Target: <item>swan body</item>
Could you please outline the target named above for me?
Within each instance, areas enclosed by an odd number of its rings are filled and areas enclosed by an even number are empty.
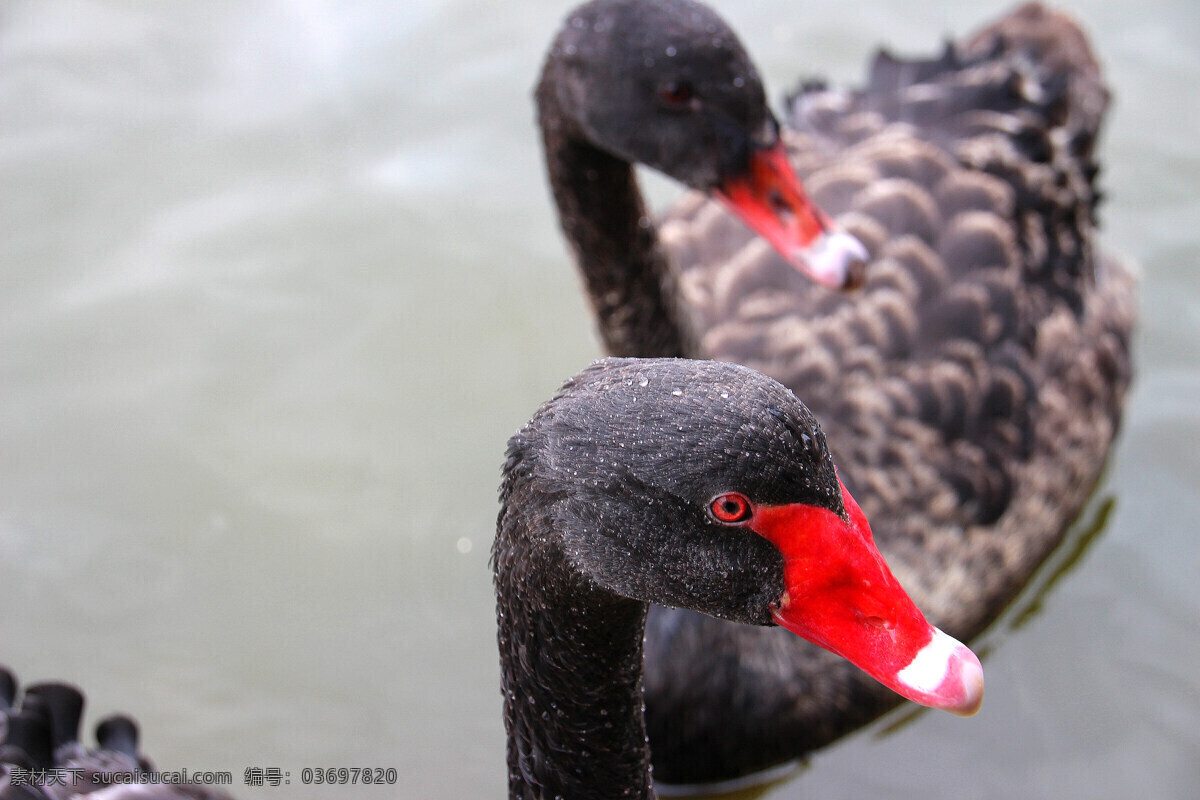
[[[1060,540],[1094,488],[1117,431],[1131,373],[1130,340],[1134,320],[1132,272],[1096,246],[1095,144],[1109,97],[1085,37],[1070,18],[1029,3],[931,59],[906,61],[881,52],[862,90],[839,90],[808,82],[789,99],[782,125],[767,108],[758,74],[733,33],[706,7],[686,1],[595,0],[570,15],[549,54],[536,92],[550,179],[564,230],[584,277],[605,347],[614,355],[701,357],[741,363],[772,376],[798,393],[822,422],[844,483],[874,522],[876,540],[904,586],[935,623],[961,639],[975,636],[997,617]],[[690,784],[734,778],[795,759],[879,716],[899,700],[830,654],[775,629],[740,626],[683,611],[653,608],[647,628],[645,693],[656,780]],[[657,225],[649,222],[631,164],[646,163],[696,190]]]

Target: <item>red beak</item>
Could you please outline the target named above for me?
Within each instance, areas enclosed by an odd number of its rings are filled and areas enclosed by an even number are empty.
[[[798,269],[820,284],[837,289],[852,288],[862,284],[868,253],[857,239],[836,227],[809,199],[788,161],[784,146],[781,142],[770,148],[754,151],[745,174],[727,179],[714,193],[752,229],[765,239]]]
[[[760,508],[749,526],[775,544],[783,555],[785,592],[774,615],[776,623],[847,659],[898,694],[921,704],[967,716],[979,711],[983,693],[983,673],[979,660],[971,650],[928,623],[891,573],[876,547],[866,518],[843,485],[847,521],[828,510],[801,504]]]

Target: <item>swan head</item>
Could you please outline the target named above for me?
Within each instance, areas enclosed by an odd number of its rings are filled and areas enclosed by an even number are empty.
[[[758,72],[735,33],[711,9],[689,0],[649,3],[626,0],[594,0],[571,12],[549,51],[538,95],[543,125],[560,126],[564,132],[624,161],[646,165],[688,186],[718,198],[749,227],[761,235],[794,266],[822,286],[848,288],[861,284],[868,254],[862,244],[839,228],[811,202],[788,161],[777,121],[768,106]]]
[[[844,657],[906,698],[962,714],[975,713],[982,699],[982,668],[972,652],[929,624],[894,577],[875,546],[864,515],[839,480],[824,437],[814,417],[785,386],[752,370],[735,364],[677,359],[604,359],[575,377],[510,442],[500,530],[511,529],[505,520],[524,513],[531,542],[542,558],[561,562],[586,585],[622,597],[694,610],[747,624],[780,625]],[[497,564],[509,560],[497,548]]]

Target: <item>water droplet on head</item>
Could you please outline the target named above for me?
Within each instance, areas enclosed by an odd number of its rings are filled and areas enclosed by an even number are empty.
[[[679,397],[677,396],[682,396],[683,392],[681,389],[675,389],[670,393],[674,396]]]
[[[639,371],[635,376],[636,381],[640,387],[645,387],[648,385],[649,381],[648,377]]]

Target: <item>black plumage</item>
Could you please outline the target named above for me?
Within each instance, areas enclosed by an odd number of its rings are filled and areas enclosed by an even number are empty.
[[[802,396],[825,429],[842,478],[874,523],[880,547],[932,622],[961,638],[979,634],[1015,596],[1078,515],[1097,480],[1117,429],[1131,373],[1130,339],[1134,315],[1131,273],[1096,246],[1096,143],[1109,96],[1085,36],[1068,17],[1031,2],[928,60],[878,55],[862,89],[843,91],[809,80],[789,98],[782,127],[765,108],[760,78],[729,28],[696,3],[596,0],[571,15],[548,55],[537,94],[550,179],[566,235],[584,276],[605,347],[613,355],[706,357],[745,364],[776,378]],[[647,719],[659,781],[688,783],[734,777],[802,756],[881,714],[897,701],[846,665],[785,634],[652,609],[646,643]],[[870,256],[862,291],[841,294],[811,283],[709,197],[714,177],[741,159],[745,142],[781,136],[812,198],[865,246]],[[637,192],[631,162],[649,163],[696,190],[655,227]],[[671,62],[686,55],[689,108],[654,106],[655,87],[680,80]],[[591,109],[591,75],[622,76],[622,92]],[[713,118],[741,133],[713,137]],[[609,142],[608,131],[627,129],[637,136]],[[683,160],[661,154],[666,147],[685,147]],[[690,139],[682,132],[690,119],[702,130]],[[588,125],[588,114],[603,114],[604,126]]]

